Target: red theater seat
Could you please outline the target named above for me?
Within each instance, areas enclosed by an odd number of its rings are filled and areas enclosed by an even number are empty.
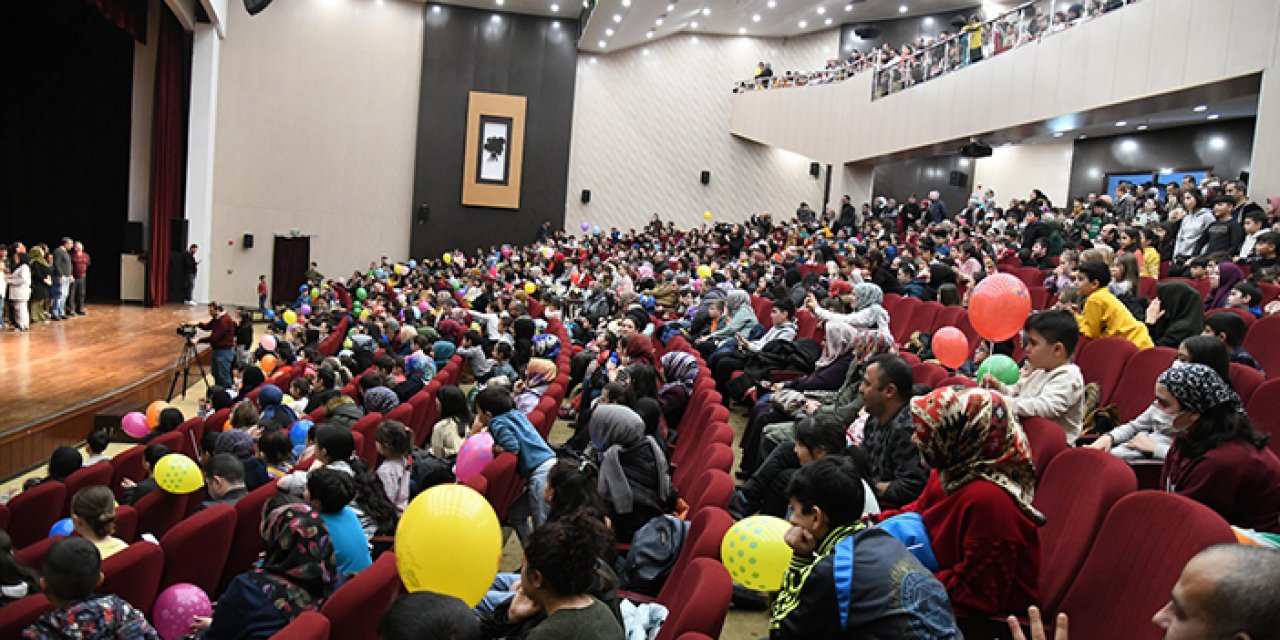
[[[146,542],[137,542],[106,559],[102,564],[102,571],[105,577],[100,587],[95,592],[104,594],[111,593],[120,596],[149,617],[152,605],[158,593],[164,562],[164,554],[161,548],[157,545]]]
[[[337,590],[323,605],[320,611],[331,623],[331,635],[336,638],[356,640],[377,640],[377,625],[395,595],[402,586],[396,567],[394,553],[388,551],[381,554],[375,562]]]
[[[161,590],[177,583],[190,583],[199,586],[208,594],[216,593],[218,583],[226,564],[236,529],[236,512],[232,505],[218,504],[185,519],[169,530],[159,541],[165,556],[164,572],[161,582]]]

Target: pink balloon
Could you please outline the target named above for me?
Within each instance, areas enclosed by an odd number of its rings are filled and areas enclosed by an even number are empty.
[[[952,326],[947,326],[936,331],[931,342],[931,348],[937,360],[948,368],[955,369],[961,366],[968,359],[969,351],[968,339],[960,329]]]
[[[458,481],[464,481],[471,477],[480,474],[484,468],[493,458],[493,448],[494,442],[491,434],[483,432],[467,437],[458,453],[455,469],[455,475]]]
[[[264,335],[260,340],[260,346],[267,351],[274,351],[277,346],[277,339],[271,335]]]
[[[153,606],[153,619],[155,628],[163,640],[175,640],[191,633],[190,625],[194,616],[208,617],[212,615],[212,608],[209,598],[200,587],[187,583],[177,583],[164,590],[156,599]]]
[[[146,436],[150,431],[150,426],[147,421],[146,417],[142,412],[128,412],[122,419],[122,430],[128,435],[135,438],[140,438]]]

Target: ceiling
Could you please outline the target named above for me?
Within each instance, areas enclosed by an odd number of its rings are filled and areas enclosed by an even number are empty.
[[[1009,6],[1010,0],[805,0],[599,0],[583,31],[578,48],[583,51],[601,53],[624,49],[679,33],[699,33],[772,37],[789,37],[816,32],[847,23],[858,23],[924,15],[983,5]],[[582,0],[439,0],[439,3],[482,9],[576,19],[584,7]]]

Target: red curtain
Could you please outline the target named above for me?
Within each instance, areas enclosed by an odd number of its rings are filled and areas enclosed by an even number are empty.
[[[169,298],[169,287],[171,218],[185,218],[185,192],[187,125],[189,93],[190,46],[188,36],[172,13],[167,9],[162,11],[159,22],[153,111],[151,197],[148,275],[148,305],[163,306]]]
[[[107,21],[121,29],[141,43],[146,43],[147,29],[147,0],[85,0],[87,4],[98,11]]]

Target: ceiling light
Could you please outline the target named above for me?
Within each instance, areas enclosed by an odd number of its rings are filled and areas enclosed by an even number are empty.
[[[1117,121],[1115,124],[1116,127],[1123,127],[1128,125],[1127,121],[1126,121],[1120,120],[1122,121]]]
[[[827,25],[831,25],[833,21],[832,18],[827,18],[824,20],[824,24]]]
[[[642,53],[645,57],[646,56],[650,55],[650,52],[648,48],[644,48],[642,51]]]
[[[1160,173],[1163,175],[1168,175],[1173,173],[1173,168],[1170,167],[1160,168]]]
[[[552,28],[557,30],[561,28],[560,21],[556,20],[552,22]]]
[[[851,3],[845,5],[844,10],[846,12],[851,12],[853,8],[853,4]]]
[[[1127,152],[1131,152],[1136,151],[1138,147],[1138,143],[1131,139],[1127,139],[1121,142],[1121,150]]]
[[[747,33],[747,29],[744,27],[740,27],[738,30],[739,35],[744,35]]]
[[[658,18],[654,21],[656,26],[660,26],[664,23],[664,19],[662,18]]]
[[[493,14],[491,17],[491,22],[496,23],[500,23],[501,21],[501,16],[497,14]]]
[[[800,20],[798,24],[799,28],[803,29],[807,27],[808,22],[804,20]]]
[[[1144,124],[1137,126],[1137,131],[1144,131],[1148,129],[1148,125]]]
[[[622,7],[627,8],[631,6],[631,0],[622,0]]]
[[[930,26],[932,25],[934,21],[933,17],[929,16],[928,16],[923,19],[923,24],[926,26]]]
[[[1077,138],[1082,140],[1088,138],[1087,134],[1082,134]]]
[[[668,4],[666,8],[669,13],[675,9],[675,4]]]
[[[1203,112],[1207,110],[1207,105],[1199,105],[1195,107],[1194,107],[1193,111],[1196,112]]]
[[[1096,178],[1101,176],[1101,171],[1096,167],[1092,167],[1087,171],[1090,177]]]
[[[623,17],[619,14],[614,14],[612,17],[612,21],[615,23],[620,23]]]
[[[910,10],[909,9],[906,5],[901,5],[899,8],[899,13],[906,13]]]
[[[699,41],[697,36],[693,36],[691,39],[691,41],[693,44],[697,44]]]
[[[1209,140],[1209,144],[1211,148],[1216,149],[1222,149],[1226,147],[1226,140],[1221,136],[1215,136]]]
[[[436,5],[432,7],[432,12],[438,14],[442,11],[441,7],[438,5]]]
[[[589,63],[593,65],[597,64],[598,60],[594,57],[590,57],[592,58],[589,58]]]
[[[1053,137],[1058,138],[1062,137],[1065,134],[1062,132],[1055,132],[1054,134],[1053,132]]]
[[[710,12],[710,8],[709,7],[705,7],[701,10],[701,14],[704,16],[709,16]]]
[[[752,21],[756,23],[760,22],[761,18],[762,17],[758,14],[754,14],[752,17]]]
[[[772,9],[776,7],[776,0],[769,0],[767,3],[767,7],[771,9]]]
[[[696,29],[699,27],[699,23],[697,21],[693,21],[689,24],[692,29]]]
[[[646,38],[653,38],[655,34],[654,31],[650,30],[651,31],[646,32]]]
[[[822,6],[818,6],[816,9],[817,14],[821,15],[825,13],[826,9]]]
[[[607,42],[603,40],[601,40],[597,43],[599,48],[606,48],[607,44]]]
[[[558,4],[554,3],[550,5],[550,10],[553,12],[558,12],[560,8]]]
[[[1210,121],[1219,119],[1220,115],[1218,114],[1212,114],[1208,116],[1207,115],[1207,120],[1211,120]]]
[[[967,158],[960,158],[958,162],[959,166],[964,167],[968,167],[971,161]]]
[[[611,28],[607,28],[605,32],[607,37],[612,37],[615,33],[613,29]]]
[[[504,0],[495,0],[497,6],[501,6],[504,4]]]

